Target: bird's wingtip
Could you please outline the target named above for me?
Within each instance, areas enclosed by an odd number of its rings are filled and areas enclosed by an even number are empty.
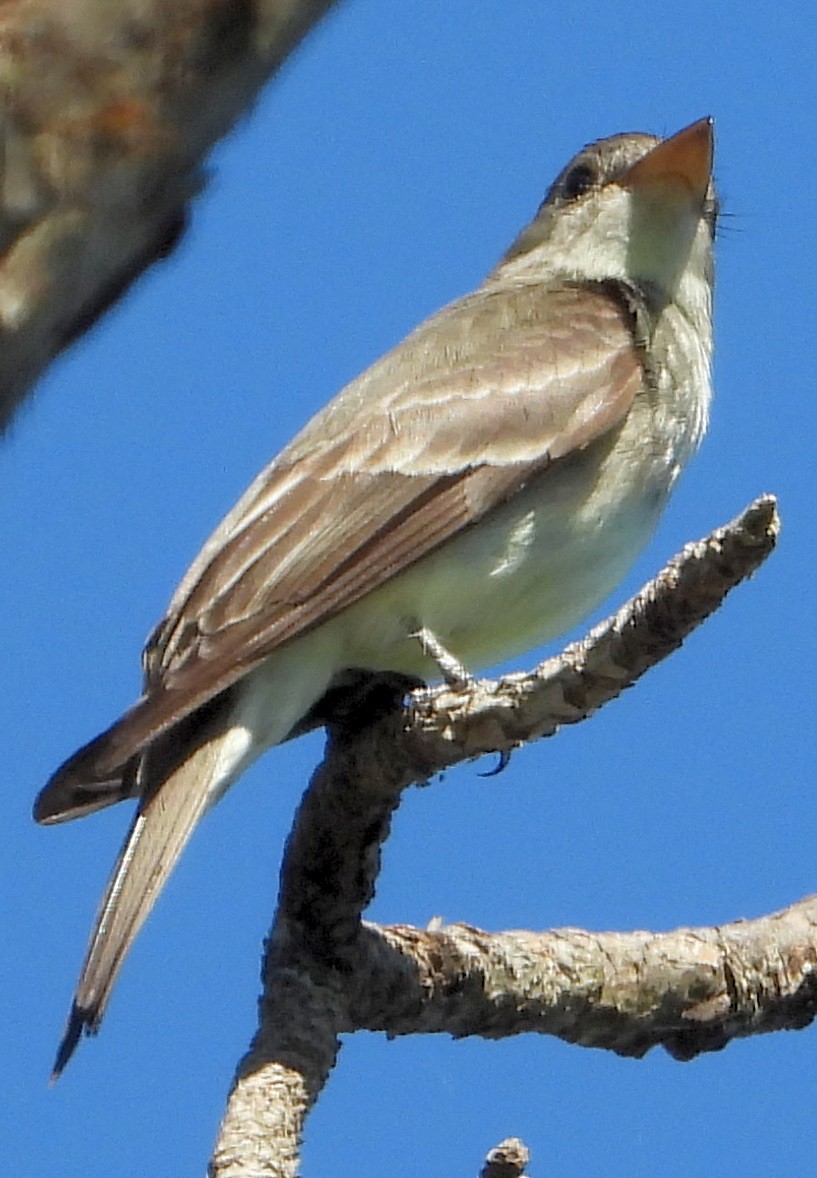
[[[132,795],[130,774],[126,770],[111,774],[107,780],[96,771],[95,761],[101,737],[78,751],[55,772],[36,797],[32,811],[34,820],[39,824],[48,825],[69,821],[106,807]]]

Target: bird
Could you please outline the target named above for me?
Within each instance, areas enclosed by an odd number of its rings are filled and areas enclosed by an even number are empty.
[[[394,674],[419,683],[469,673],[551,640],[591,613],[618,583],[649,540],[672,488],[706,431],[711,393],[713,251],[718,205],[713,180],[713,120],[707,116],[664,139],[645,133],[622,133],[587,144],[557,175],[534,217],[478,288],[429,318],[327,404],[260,474],[200,550],[145,647],[142,696],[114,724],[68,759],[41,790],[33,808],[37,823],[58,824],[132,797],[137,809],[103,896],[52,1073],[59,1076],[84,1034],[96,1034],[122,963],[198,822],[258,756],[322,720],[322,701],[361,675]]]

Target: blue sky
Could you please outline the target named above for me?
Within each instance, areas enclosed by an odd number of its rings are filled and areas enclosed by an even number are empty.
[[[50,372],[3,446],[0,465],[1,607],[5,621],[0,696],[6,734],[0,878],[6,916],[0,998],[5,1013],[0,1130],[10,1175],[171,1176],[203,1172],[234,1065],[254,1029],[260,944],[272,913],[280,854],[296,802],[323,746],[319,734],[268,754],[204,823],[127,963],[98,1040],[85,1042],[56,1089],[45,1084],[97,901],[129,817],[122,808],[54,830],[30,822],[31,798],[60,760],[113,719],[138,693],[140,646],[200,543],[253,476],[321,404],[425,316],[478,282],[536,208],[553,175],[583,142],[624,129],[671,133],[706,113],[716,117],[716,173],[726,213],[718,242],[715,400],[709,436],[674,497],[652,545],[608,607],[624,599],[684,543],[728,519],[761,490],[779,494],[784,526],[778,553],[680,652],[592,721],[517,754],[505,775],[486,779],[469,765],[406,797],[388,845],[372,919],[425,923],[434,915],[488,927],[669,928],[766,914],[816,889],[817,806],[813,773],[815,379],[815,60],[810,6],[743,5],[740,15],[707,3],[623,5],[351,0],[310,39],[238,132],[213,157],[211,179],[182,248]],[[532,1036],[499,1043],[362,1035],[349,1042],[306,1130],[305,1174],[389,1173],[390,1178],[476,1173],[486,1150],[511,1133],[530,1144],[536,1174],[689,1175],[810,1172],[817,1147],[815,1030],[753,1039],[683,1066],[657,1051],[638,1063]]]

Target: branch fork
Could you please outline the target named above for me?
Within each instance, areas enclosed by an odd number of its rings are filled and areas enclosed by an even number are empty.
[[[211,1178],[296,1175],[303,1121],[336,1062],[340,1034],[366,1028],[394,1035],[436,1032],[494,1038],[534,1031],[636,1057],[659,1045],[680,1061],[725,1046],[732,1038],[811,1023],[817,1012],[817,897],[808,898],[781,912],[754,921],[664,933],[598,933],[575,929],[491,933],[466,925],[382,926],[363,921],[362,914],[374,895],[382,847],[403,791],[459,762],[494,752],[504,756],[523,743],[553,735],[564,725],[585,720],[680,646],[696,626],[717,609],[729,591],[755,571],[774,548],[779,529],[775,499],[767,494],[754,501],[735,520],[686,548],[616,614],[533,671],[496,680],[468,680],[413,692],[407,704],[363,723],[330,725],[327,752],[302,801],[285,851],[277,915],[267,941],[258,1031],[237,1073],[210,1167]],[[508,1173],[522,1174],[528,1151],[512,1138]],[[504,1143],[488,1155],[483,1173],[505,1173]]]

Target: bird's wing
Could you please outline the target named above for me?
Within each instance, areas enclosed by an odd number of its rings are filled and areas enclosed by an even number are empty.
[[[145,695],[114,726],[67,762],[40,796],[34,812],[41,822],[74,816],[59,809],[59,782],[114,783],[128,761],[161,733],[243,677],[277,647],[325,621],[393,577],[484,516],[550,464],[604,436],[624,419],[645,377],[628,302],[605,289],[566,286],[555,289],[523,286],[483,289],[434,316],[335,399],[259,477],[206,544],[183,581],[145,651]]]

